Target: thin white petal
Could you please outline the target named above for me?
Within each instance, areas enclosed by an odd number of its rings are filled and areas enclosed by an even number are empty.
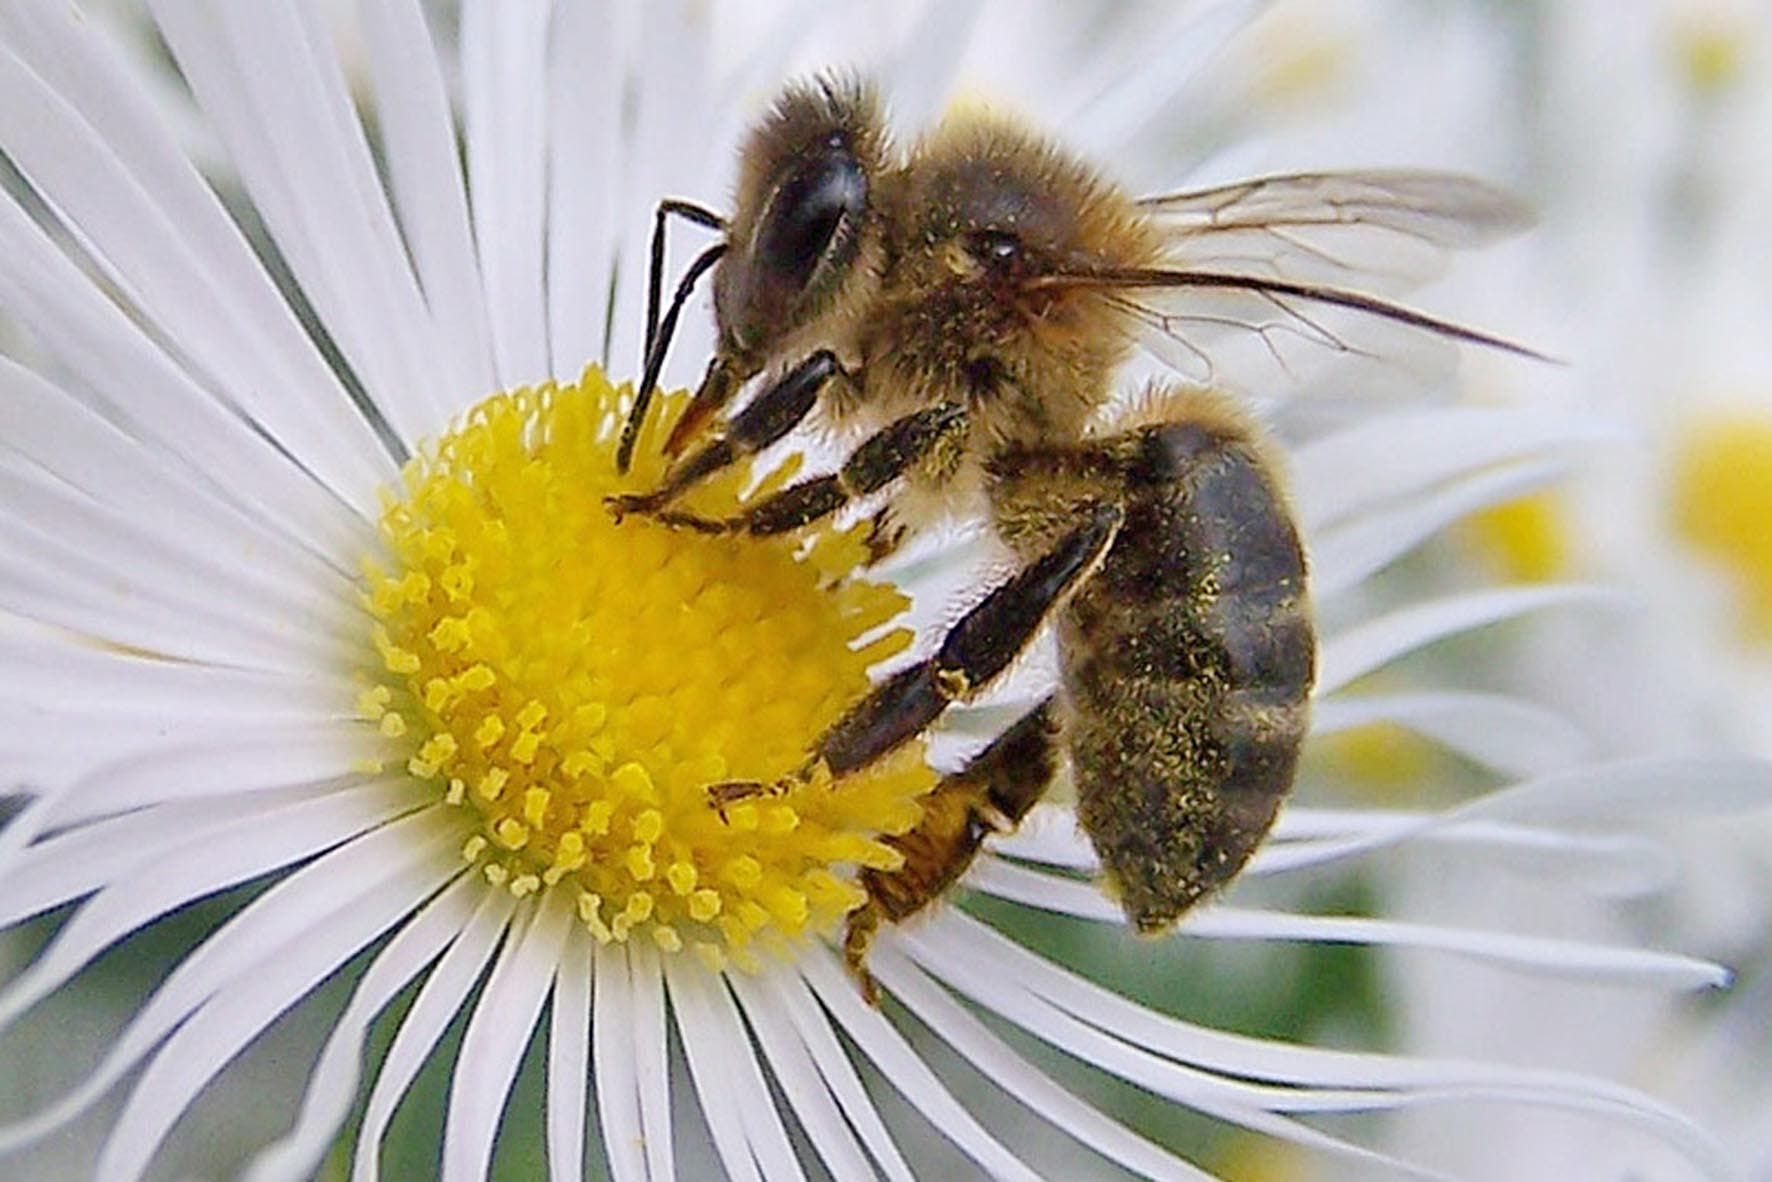
[[[341,780],[351,776],[354,762],[385,753],[385,742],[368,727],[340,721],[313,724],[240,726],[197,742],[173,742],[96,769],[78,783],[53,812],[55,822],[65,824],[163,802],[180,802],[288,786]]]
[[[1538,409],[1454,407],[1385,415],[1303,447],[1290,458],[1292,482],[1307,530],[1314,534],[1393,499],[1411,496],[1446,480],[1504,462],[1530,457],[1600,435],[1593,423]]]
[[[454,124],[436,46],[417,0],[366,0],[360,6],[365,44],[394,199],[439,341],[451,363],[445,403],[463,407],[497,387],[483,287],[472,234]]]
[[[550,1178],[555,1182],[576,1182],[586,1174],[585,1145],[588,1082],[591,1074],[590,1037],[592,1002],[592,942],[576,937],[567,941],[556,976],[551,1009],[547,1066],[546,1139]]]
[[[28,846],[4,867],[0,928],[94,892],[115,881],[151,867],[174,851],[185,851],[230,827],[250,828],[250,823],[289,805],[338,791],[335,784],[303,784],[294,787],[268,788],[146,808],[63,831]]]
[[[380,1149],[389,1121],[415,1076],[451,1021],[455,1018],[506,935],[516,902],[507,891],[486,888],[480,905],[458,939],[444,953],[401,1022],[371,1090],[358,1133],[351,1174],[353,1182],[371,1182],[379,1176]]]
[[[902,1096],[963,1152],[995,1177],[1038,1182],[1038,1176],[977,1122],[884,1016],[864,1002],[854,981],[839,969],[833,957],[822,950],[812,950],[799,962],[802,974],[829,1013]]]
[[[915,24],[908,28],[890,58],[879,67],[881,91],[893,97],[893,118],[898,127],[912,135],[933,121],[954,87],[962,55],[973,39],[973,31],[984,8],[978,0],[938,0],[925,4]]]
[[[1485,590],[1455,595],[1403,608],[1328,638],[1321,644],[1317,695],[1323,696],[1407,653],[1438,640],[1504,620],[1555,607],[1619,602],[1617,593],[1601,588],[1578,586],[1537,586]]]
[[[912,1173],[862,1082],[849,1055],[836,1036],[830,1019],[813,995],[804,979],[797,974],[775,973],[763,975],[760,982],[790,1020],[838,1106],[892,1182],[913,1182]]]
[[[106,1053],[102,1061],[77,1087],[29,1118],[0,1129],[0,1152],[35,1139],[59,1126],[99,1098],[193,1012],[235,976],[253,968],[265,948],[303,932],[316,914],[325,914],[390,881],[400,880],[418,866],[440,864],[447,844],[456,839],[455,824],[440,828],[433,809],[389,824],[336,850],[283,879],[241,910],[180,963]],[[84,909],[56,941],[57,951],[66,940],[65,933],[87,914]],[[34,977],[42,959],[13,983]],[[418,899],[405,895],[409,907]]]
[[[805,1179],[790,1147],[756,1057],[756,1050],[740,1022],[724,984],[697,964],[669,956],[664,965],[679,1033],[699,1104],[730,1182],[761,1182],[765,1179]]]
[[[994,1010],[1010,1004],[1032,1015],[1014,996],[1025,988],[1086,1025],[1111,1033],[1140,1055],[1147,1050],[1221,1074],[1232,1082],[1263,1079],[1297,1086],[1257,1091],[1276,1112],[1373,1111],[1414,1105],[1498,1101],[1593,1113],[1632,1124],[1675,1146],[1696,1162],[1716,1166],[1717,1146],[1690,1119],[1656,1099],[1605,1080],[1574,1073],[1454,1060],[1430,1060],[1294,1046],[1192,1025],[1148,1009],[1043,960],[972,918],[950,911],[905,939],[905,946],[918,957],[932,953],[940,959],[936,975],[951,980]],[[1364,1152],[1344,1143],[1326,1142],[1293,1121],[1281,1135],[1297,1140],[1302,1132],[1326,1150]],[[986,974],[979,965],[994,962],[999,971]],[[1036,1020],[1043,1029],[1054,1015],[1048,1012]]]
[[[618,67],[621,40],[609,27],[629,14],[579,3],[555,6],[549,42],[547,123],[549,131],[547,242],[547,305],[553,373],[563,379],[575,378],[587,362],[633,364],[632,357],[606,357],[605,336],[615,259],[615,224],[612,212],[623,166],[619,152],[624,71]],[[624,275],[628,292],[639,292],[643,274]],[[605,62],[603,68],[588,70],[582,64],[594,60]]]
[[[0,197],[0,306],[78,377],[79,386],[68,386],[138,439],[149,441],[215,488],[226,491],[244,511],[275,520],[317,555],[362,554],[372,538],[367,521],[296,465],[240,414],[178,366],[49,241],[9,194]]]
[[[680,196],[718,204],[724,193],[709,189],[706,162],[710,150],[729,152],[732,140],[715,140],[716,122],[710,118],[714,73],[710,22],[691,5],[646,4],[632,11],[638,23],[625,58],[630,78],[672,78],[671,86],[631,86],[630,124],[625,138],[613,222],[618,234],[617,263],[620,288],[611,308],[611,361],[618,373],[638,354],[643,336],[643,300],[636,298],[648,269],[651,216],[662,196]],[[661,381],[664,386],[695,384],[712,342],[711,316],[685,315]],[[667,261],[668,273],[675,270],[674,260],[702,248],[705,238],[680,234],[672,239],[680,244]],[[618,36],[630,30],[619,18],[614,24]],[[659,144],[671,144],[671,151],[652,150]]]
[[[136,1179],[145,1171],[156,1148],[207,1083],[277,1018],[387,930],[412,914],[452,876],[460,874],[459,862],[438,845],[435,857],[407,866],[404,873],[376,882],[366,882],[360,895],[330,912],[315,912],[307,926],[277,944],[268,938],[260,942],[258,960],[206,1002],[167,1039],[137,1083],[107,1139],[96,1176],[104,1178]]]
[[[901,1002],[954,1050],[976,1066],[986,1078],[1060,1129],[1141,1177],[1210,1182],[1210,1174],[1170,1154],[1090,1106],[1043,1071],[1032,1066],[931,981],[922,970],[889,945],[877,947],[869,961],[871,971]]]
[[[1677,867],[1668,850],[1639,837],[1575,833],[1497,822],[1469,821],[1441,824],[1441,815],[1390,810],[1322,810],[1292,806],[1283,810],[1267,843],[1256,854],[1243,873],[1249,877],[1282,874],[1361,856],[1388,846],[1423,840],[1498,864],[1509,872],[1554,877],[1561,885],[1605,895],[1637,895],[1666,887]],[[1100,863],[1069,809],[1045,803],[1036,807],[1012,834],[993,838],[989,846],[996,855],[1092,873]]]
[[[547,43],[551,6],[543,0],[466,0],[461,10],[461,61],[468,184],[500,385],[506,387],[534,383],[550,376],[543,268],[546,179]]]
[[[1756,759],[1725,757],[1648,757],[1611,763],[1582,765],[1493,792],[1460,806],[1397,823],[1366,827],[1366,831],[1323,841],[1311,858],[1315,865],[1451,830],[1473,822],[1604,821],[1613,825],[1623,818],[1662,815],[1681,816],[1728,815],[1772,804],[1772,763]]]
[[[1568,469],[1567,462],[1541,461],[1481,472],[1395,506],[1380,507],[1326,530],[1310,539],[1311,591],[1320,603],[1354,586],[1455,521],[1476,510],[1517,497],[1548,484]]]
[[[1345,696],[1316,703],[1312,713],[1312,735],[1325,735],[1379,721],[1396,723],[1416,731],[1498,771],[1515,776],[1539,775],[1573,766],[1592,755],[1592,741],[1569,718],[1524,699],[1494,694],[1444,692],[1386,695]]]
[[[454,881],[418,912],[375,957],[331,1031],[311,1074],[302,1106],[291,1129],[256,1158],[247,1176],[249,1182],[279,1182],[312,1176],[358,1096],[364,1046],[371,1023],[403,988],[444,951],[470,924],[478,901],[488,892],[484,882],[462,869]]]
[[[162,531],[142,521],[144,502],[131,507],[98,503],[45,473],[25,473],[0,464],[0,542],[21,565],[38,563],[37,577],[8,580],[17,589],[45,584],[119,616],[137,612],[154,626],[162,615],[171,616],[227,663],[248,664],[257,659],[298,670],[323,664],[337,653],[337,637],[359,613],[339,586],[290,585],[264,576],[252,562],[252,546],[217,547],[212,534]]]
[[[647,1182],[651,1175],[644,1155],[635,1048],[635,993],[626,946],[605,943],[594,950],[592,1048],[600,1132],[609,1170],[614,1182]]]
[[[315,42],[310,20],[282,1],[249,6],[153,1],[150,5],[163,35],[207,117],[225,143],[241,179],[305,294],[367,392],[406,440],[437,429],[439,417],[429,388],[431,347],[428,318],[361,133],[345,95],[336,57]]]
[[[247,557],[261,584],[290,586],[304,595],[343,598],[352,586],[351,576],[338,565],[295,544],[286,532],[240,509],[232,500],[173,464],[62,389],[8,359],[0,358],[0,449],[0,461],[21,470],[40,467],[101,504],[134,510],[133,525],[144,534],[196,543],[239,560]],[[142,505],[153,505],[153,514],[140,513]]]
[[[521,934],[507,942],[477,1002],[452,1072],[443,1147],[443,1182],[469,1182],[486,1176],[500,1119],[523,1056],[533,1036],[565,943],[574,926],[571,906],[562,891],[548,891],[531,908],[533,918],[521,923]]]
[[[313,668],[296,677],[219,666],[184,664],[154,660],[45,633],[34,635],[0,630],[0,660],[18,681],[0,685],[0,699],[16,694],[40,706],[77,710],[100,718],[112,714],[166,719],[168,701],[177,702],[179,714],[211,719],[302,721],[335,717],[356,693],[348,674]]]
[[[639,1104],[639,1126],[648,1170],[654,1182],[674,1178],[676,1174],[670,1090],[670,1071],[665,990],[660,953],[651,947],[630,945],[627,950],[634,993],[631,1012],[633,1020],[631,1053],[634,1057]]]
[[[1548,938],[1354,917],[1298,915],[1241,909],[1211,903],[1190,913],[1179,930],[1189,937],[1320,942],[1422,948],[1459,954],[1521,970],[1665,989],[1688,989],[1726,985],[1729,972],[1714,963],[1674,954]],[[1125,921],[1119,908],[1092,884],[1057,877],[996,859],[976,864],[967,884],[996,896],[1042,909],[1115,924]]]
[[[37,3],[8,6],[3,23],[9,41],[60,97],[27,93],[31,83],[17,77],[0,85],[27,89],[0,102],[15,120],[1,132],[14,159],[23,158],[57,210],[76,219],[84,237],[136,303],[194,364],[347,502],[370,507],[372,490],[393,475],[388,455],[355,410],[230,218],[156,115],[160,105],[135,90],[112,49],[66,5]]]
[[[742,1006],[744,1014],[780,1088],[818,1154],[836,1182],[861,1182],[877,1176],[812,1058],[776,996],[766,991],[751,974],[736,973],[728,975],[728,983]]]
[[[1394,1106],[1400,1097],[1361,1090],[1276,1087],[1218,1075],[1164,1059],[1146,1049],[1108,1036],[1015,986],[996,980],[972,957],[956,955],[927,929],[904,940],[906,947],[932,974],[1048,1043],[1092,1065],[1189,1108],[1254,1131],[1370,1164],[1389,1167],[1421,1178],[1440,1176],[1323,1132],[1283,1114],[1369,1111]],[[928,928],[940,928],[940,919]]]
[[[179,906],[323,851],[414,809],[423,801],[410,782],[394,782],[335,792],[247,816],[170,851],[153,865],[116,876],[65,925],[25,971],[0,990],[0,1027],[60,985],[109,945]],[[279,887],[254,903],[262,906]]]

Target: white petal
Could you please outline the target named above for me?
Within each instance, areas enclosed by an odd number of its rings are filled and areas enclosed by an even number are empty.
[[[1372,1091],[1274,1087],[1216,1075],[1163,1059],[1143,1048],[1112,1038],[996,977],[990,964],[969,955],[956,955],[937,938],[941,917],[920,932],[905,937],[905,946],[932,974],[1046,1042],[1101,1069],[1194,1110],[1254,1131],[1368,1163],[1388,1166],[1416,1176],[1439,1176],[1322,1132],[1281,1113],[1358,1112],[1394,1106],[1398,1098]]]
[[[1565,716],[1524,700],[1503,695],[1451,692],[1345,696],[1316,703],[1312,712],[1312,735],[1325,735],[1380,721],[1396,723],[1416,731],[1502,773],[1515,776],[1539,775],[1573,766],[1592,754],[1592,741]]]
[[[740,1002],[749,1025],[783,1094],[826,1168],[837,1182],[874,1179],[876,1175],[801,1039],[776,996],[766,991],[749,973],[728,974],[727,983]]]
[[[651,947],[630,945],[627,950],[634,995],[630,1012],[633,1018],[631,1052],[634,1058],[640,1113],[639,1129],[651,1178],[658,1182],[675,1177],[675,1147],[669,1086],[670,1077],[665,986],[661,965],[661,954]],[[632,1136],[632,1125],[626,1135]]]
[[[548,891],[531,906],[532,918],[520,923],[521,933],[506,944],[476,1004],[452,1072],[443,1147],[443,1182],[467,1182],[487,1176],[499,1123],[520,1063],[532,1038],[565,944],[576,924],[564,891]]]
[[[912,1173],[862,1082],[849,1055],[836,1036],[831,1021],[801,976],[787,973],[764,974],[759,982],[789,1019],[840,1109],[892,1182],[912,1182]]]
[[[1211,903],[1189,913],[1179,930],[1188,937],[1319,942],[1424,948],[1454,953],[1517,969],[1566,977],[1672,989],[1727,985],[1729,972],[1716,964],[1676,954],[1523,935],[1353,917],[1298,915],[1241,909]],[[1123,922],[1121,910],[1092,884],[1054,876],[995,859],[976,863],[967,885],[994,895],[1040,909],[1116,924]]]
[[[1361,1111],[1421,1104],[1496,1100],[1595,1113],[1633,1124],[1679,1148],[1697,1163],[1715,1163],[1716,1146],[1690,1119],[1651,1097],[1600,1079],[1574,1073],[1455,1060],[1415,1059],[1392,1055],[1335,1051],[1258,1039],[1194,1025],[1153,1011],[1042,959],[983,924],[957,912],[947,912],[905,942],[914,954],[934,952],[946,967],[937,975],[966,977],[991,996],[980,999],[995,1009],[994,997],[1027,989],[1082,1022],[1115,1035],[1126,1044],[1201,1067],[1234,1080],[1263,1079],[1299,1086],[1266,1091],[1276,1111]],[[996,972],[984,975],[978,965],[995,963]]]
[[[0,1027],[60,985],[109,945],[179,906],[308,857],[411,811],[423,800],[410,782],[394,782],[335,792],[250,815],[171,850],[153,865],[112,877],[101,892],[79,910],[25,971],[0,990]],[[254,907],[269,906],[273,895],[301,876],[296,874],[254,902]]]
[[[646,1182],[653,1177],[643,1153],[642,1123],[639,1098],[635,1016],[636,1000],[627,947],[608,943],[595,948],[592,1052],[596,1083],[597,1107],[602,1143],[613,1182]],[[667,1173],[658,1177],[660,1182],[674,1175]]]
[[[546,187],[547,43],[551,5],[541,0],[466,0],[461,10],[461,62],[468,185],[490,317],[498,377],[502,388],[534,383],[551,376],[544,305],[543,244]]]
[[[290,1131],[259,1154],[247,1176],[248,1182],[274,1182],[311,1178],[357,1098],[364,1047],[371,1024],[392,999],[467,928],[475,912],[475,903],[487,893],[485,884],[464,869],[449,886],[422,907],[378,954],[363,975],[343,1013],[337,1018],[311,1074],[302,1106]]]
[[[1270,841],[1251,861],[1243,873],[1256,876],[1282,874],[1341,861],[1406,841],[1430,841],[1448,854],[1480,858],[1499,872],[1552,879],[1560,889],[1575,889],[1608,896],[1640,895],[1666,889],[1677,877],[1678,863],[1669,850],[1643,838],[1579,834],[1515,825],[1475,822],[1444,826],[1432,824],[1437,818],[1423,814],[1340,813],[1347,823],[1320,840]]]
[[[546,1142],[551,1182],[575,1182],[586,1174],[585,1138],[588,1082],[591,1074],[590,1037],[592,1002],[592,943],[579,937],[567,940],[557,971],[552,1002],[547,1063]]]
[[[1442,815],[1399,811],[1310,809],[1291,805],[1282,811],[1268,840],[1242,872],[1249,876],[1277,875],[1346,860],[1406,842],[1426,841],[1468,857],[1481,857],[1505,872],[1554,877],[1560,886],[1608,895],[1638,895],[1665,888],[1677,867],[1668,850],[1638,837],[1574,833],[1496,822],[1464,821],[1442,824]],[[990,848],[996,855],[1091,873],[1099,869],[1098,859],[1068,808],[1042,803],[1011,834],[992,838]]]
[[[606,351],[605,328],[608,323],[611,279],[615,276],[616,223],[611,213],[624,165],[619,150],[625,71],[618,66],[622,39],[610,26],[631,17],[632,12],[570,3],[555,6],[549,40],[548,89],[547,314],[553,373],[563,379],[575,378],[587,362],[632,364],[632,357],[609,358]],[[624,275],[628,292],[638,292],[645,275],[635,272]],[[584,70],[583,63],[601,60],[604,68]]]
[[[373,489],[393,476],[388,454],[358,414],[242,236],[161,121],[154,117],[161,105],[135,90],[114,51],[67,6],[38,3],[8,6],[2,25],[9,41],[61,98],[54,100],[16,74],[0,84],[12,91],[0,105],[12,118],[0,134],[60,213],[73,218],[94,251],[146,315],[196,367],[350,504],[371,507]]]
[[[459,861],[439,846],[436,856],[407,867],[404,873],[374,883],[366,882],[360,895],[331,912],[316,912],[305,927],[277,944],[266,938],[259,943],[258,960],[206,1002],[167,1039],[131,1091],[128,1102],[108,1135],[97,1177],[137,1179],[144,1172],[156,1148],[207,1083],[278,1017],[383,933],[412,914],[451,877],[461,874]]]
[[[439,827],[436,808],[390,823],[291,874],[242,909],[180,963],[80,1085],[32,1117],[0,1129],[0,1152],[39,1138],[91,1104],[229,980],[257,965],[264,948],[303,932],[316,915],[324,915],[424,865],[438,866],[448,844],[457,838],[458,825]],[[107,897],[103,894],[72,920],[56,940],[53,952],[59,952],[73,928]],[[48,957],[39,959],[7,988],[8,995],[22,982],[34,979]],[[409,907],[418,900],[405,893]]]
[[[1321,697],[1407,653],[1438,640],[1493,623],[1553,607],[1618,602],[1617,594],[1601,588],[1578,586],[1537,586],[1504,588],[1463,593],[1403,608],[1325,639],[1321,645],[1316,693]]]
[[[1293,486],[1308,533],[1315,534],[1335,524],[1363,514],[1384,502],[1413,495],[1446,480],[1504,462],[1520,459],[1602,436],[1593,423],[1538,409],[1454,407],[1378,416],[1368,422],[1300,448],[1290,459]]]
[[[987,1029],[892,946],[877,946],[870,958],[870,971],[913,1013],[956,1052],[972,1063],[988,1080],[1059,1128],[1140,1177],[1211,1182],[1211,1176],[1144,1139],[1089,1105],[1042,1070],[1035,1068]]]
[[[72,372],[80,384],[67,386],[137,439],[149,441],[192,473],[233,498],[243,511],[274,519],[317,555],[363,554],[373,538],[367,523],[286,456],[247,419],[178,366],[48,240],[10,195],[0,195],[0,306]]]
[[[144,534],[196,543],[239,559],[248,557],[261,582],[290,586],[307,595],[343,598],[354,587],[353,577],[332,558],[316,556],[294,541],[285,530],[241,509],[231,499],[139,441],[65,391],[10,360],[0,358],[0,446],[14,454],[0,453],[0,462],[23,470],[38,466],[103,505],[134,510],[133,524]],[[139,512],[144,505],[153,505],[153,514]]]
[[[660,197],[671,195],[718,203],[725,194],[709,185],[706,162],[713,149],[729,154],[732,140],[716,140],[717,120],[711,119],[714,78],[709,22],[694,6],[671,4],[635,5],[638,28],[624,56],[630,78],[671,78],[669,86],[631,86],[630,126],[625,139],[613,223],[618,234],[617,263],[620,285],[610,321],[612,364],[619,373],[630,357],[637,357],[643,337],[643,300],[636,298],[648,269],[651,216]],[[696,383],[712,343],[711,317],[686,315],[660,382],[664,386]],[[683,249],[701,250],[706,238],[674,237]],[[628,29],[622,20],[613,22],[617,37]],[[672,269],[676,250],[666,264]],[[621,54],[620,41],[611,46]],[[669,144],[669,152],[654,147]]]
[[[470,224],[454,122],[437,49],[417,0],[365,0],[359,5],[369,69],[395,204],[441,347],[450,361],[449,378],[441,390],[447,407],[463,407],[497,388],[481,276]]]
[[[291,725],[239,725],[204,740],[185,743],[171,742],[95,769],[61,800],[51,814],[56,823],[65,824],[163,802],[182,802],[288,786],[341,781],[352,776],[353,763],[385,752],[385,741],[367,726],[338,722]]]
[[[1310,539],[1311,591],[1320,603],[1354,586],[1455,521],[1476,510],[1507,501],[1550,483],[1568,469],[1565,462],[1522,463],[1482,472],[1399,504],[1375,509],[1332,527]]]
[[[932,123],[954,88],[962,55],[971,41],[984,5],[977,0],[940,0],[925,4],[914,25],[908,28],[892,54],[878,69],[882,93],[892,96],[892,118],[897,130],[913,136]]]
[[[761,1182],[780,1178],[804,1180],[756,1058],[755,1049],[741,1022],[724,983],[697,964],[675,956],[666,958],[664,964],[677,1026],[701,1109],[730,1182]]]
[[[3,900],[0,904],[0,928],[87,895],[123,877],[147,870],[174,851],[185,851],[233,828],[250,828],[252,821],[295,803],[338,791],[334,784],[305,784],[295,787],[271,788],[156,806],[63,831],[28,846],[5,866]]]
[[[487,887],[471,920],[440,959],[401,1022],[368,1097],[356,1143],[351,1175],[354,1182],[371,1182],[379,1176],[379,1152],[390,1119],[412,1081],[449,1024],[457,1016],[507,932],[515,902],[508,892]]]
[[[45,707],[72,709],[98,717],[121,715],[166,720],[168,702],[177,702],[177,715],[212,720],[307,721],[337,717],[357,692],[347,674],[326,669],[310,669],[297,677],[217,666],[165,662],[74,641],[59,635],[0,631],[0,660],[16,679],[0,685],[0,699],[14,695]]]
[[[810,950],[800,962],[801,973],[832,1017],[895,1088],[947,1138],[994,1177],[1038,1182],[1038,1175],[993,1137],[951,1094],[918,1053],[880,1013],[862,1000],[855,982],[839,969],[833,957],[823,950]]]
[[[306,296],[370,397],[407,441],[439,428],[438,402],[430,387],[435,349],[426,312],[361,132],[345,94],[336,56],[318,42],[317,19],[281,1],[250,6],[155,1],[150,5],[167,44],[209,120],[227,146],[240,178]]]
[[[1772,804],[1772,764],[1760,760],[1724,757],[1650,757],[1604,764],[1586,764],[1493,792],[1450,810],[1360,826],[1345,836],[1324,838],[1309,858],[1312,865],[1347,858],[1404,841],[1430,838],[1479,822],[1586,820],[1616,824],[1620,819],[1660,815],[1682,816],[1727,815]]]
[[[191,540],[197,535],[159,536],[138,522],[142,509],[101,505],[44,474],[26,475],[0,465],[0,542],[9,553],[10,566],[0,573],[0,605],[22,615],[184,658],[291,671],[321,666],[337,654],[337,638],[358,611],[341,596],[317,595],[315,589],[268,584],[252,571],[250,549],[228,554]]]

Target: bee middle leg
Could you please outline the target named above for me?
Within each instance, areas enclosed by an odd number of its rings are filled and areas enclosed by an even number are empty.
[[[988,595],[948,630],[937,653],[885,680],[830,727],[820,739],[815,754],[838,776],[866,766],[922,731],[952,702],[971,698],[1002,673],[1031,640],[1049,613],[1104,558],[1123,520],[1123,509],[1112,503],[1095,506],[1078,526]]]

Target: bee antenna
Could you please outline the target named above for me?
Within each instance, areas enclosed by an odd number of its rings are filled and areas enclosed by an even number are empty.
[[[616,455],[617,470],[624,473],[629,469],[639,430],[644,422],[669,345],[674,335],[682,309],[697,282],[726,252],[727,244],[722,241],[704,250],[689,266],[681,279],[661,322],[648,335],[648,344],[641,381],[637,389],[634,403],[624,424]]]

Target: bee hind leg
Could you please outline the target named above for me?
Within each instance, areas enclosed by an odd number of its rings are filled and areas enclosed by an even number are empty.
[[[989,834],[1012,832],[1050,784],[1056,770],[1059,732],[1050,698],[1033,709],[971,759],[963,769],[943,778],[923,803],[923,817],[910,831],[882,839],[903,855],[903,863],[897,870],[865,869],[859,879],[868,899],[849,915],[843,946],[845,964],[870,1004],[877,1004],[878,987],[866,966],[867,955],[883,922],[898,923],[924,910],[964,876]]]

